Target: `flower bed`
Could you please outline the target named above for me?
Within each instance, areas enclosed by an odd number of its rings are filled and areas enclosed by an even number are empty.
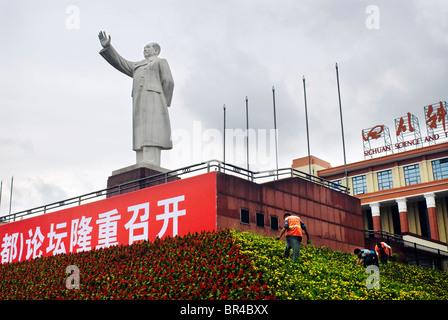
[[[247,256],[240,255],[240,249],[230,231],[197,233],[182,237],[168,238],[151,242],[141,242],[128,246],[119,246],[86,252],[48,257],[17,263],[0,265],[0,298],[5,299],[269,299],[273,298],[263,281],[261,273],[254,271]],[[66,289],[65,282],[68,275],[65,271],[68,265],[76,265],[79,269],[80,289]]]
[[[283,256],[284,242],[239,231],[221,231],[196,233],[181,237],[166,238],[152,242],[141,242],[128,246],[119,246],[79,253],[40,258],[34,260],[0,265],[0,299],[218,299],[444,299],[448,299],[448,273],[390,262],[387,266],[380,265],[380,289],[368,289],[366,285],[367,274],[362,266],[356,266],[356,255],[310,246],[302,246],[299,263],[295,263]],[[67,289],[65,284],[68,276],[65,272],[68,265],[76,265],[79,269],[80,289]]]
[[[390,263],[386,265],[380,265],[379,274],[380,289],[368,289],[365,282],[369,276],[365,271],[364,267],[356,265],[357,257],[353,254],[344,253],[337,251],[333,251],[323,247],[319,248],[307,245],[301,245],[299,263],[294,263],[289,259],[283,257],[284,242],[248,233],[235,232],[239,243],[242,248],[241,253],[247,254],[250,258],[255,270],[263,273],[263,278],[267,285],[274,292],[277,299],[331,299],[336,300],[379,299],[383,300],[396,299],[435,299],[448,300],[448,273],[426,268],[396,263]]]

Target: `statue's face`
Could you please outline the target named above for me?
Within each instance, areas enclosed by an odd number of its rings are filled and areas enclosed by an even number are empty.
[[[158,49],[152,44],[154,43],[149,43],[151,44],[147,44],[144,48],[144,57],[147,58],[154,56],[157,56],[159,54]]]

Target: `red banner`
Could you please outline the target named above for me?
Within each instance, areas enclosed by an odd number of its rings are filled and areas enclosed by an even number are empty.
[[[0,251],[1,263],[16,262],[40,257],[72,252],[74,253],[109,247],[120,244],[128,245],[141,240],[153,240],[157,237],[162,238],[168,236],[185,235],[191,232],[195,232],[216,230],[216,181],[215,172],[172,182],[79,206],[7,224],[0,226]]]

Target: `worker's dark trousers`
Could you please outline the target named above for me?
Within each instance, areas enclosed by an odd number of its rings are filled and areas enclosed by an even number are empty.
[[[291,249],[293,250],[292,259],[293,261],[297,261],[299,257],[300,251],[300,246],[302,239],[301,237],[291,236],[286,236],[286,247],[284,252],[284,256],[287,257],[289,257],[289,253]]]

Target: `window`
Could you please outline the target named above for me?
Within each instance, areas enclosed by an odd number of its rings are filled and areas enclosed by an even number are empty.
[[[432,161],[432,165],[434,178],[435,180],[439,180],[443,179],[448,178],[448,158],[443,159],[437,160]]]
[[[373,219],[370,206],[367,208],[362,210],[363,223],[364,233],[364,237],[367,238],[374,238],[375,236],[375,234],[373,224]]]
[[[366,179],[365,175],[361,176],[355,177],[352,178],[353,188],[354,195],[366,193],[367,191],[366,183]]]
[[[250,222],[250,218],[249,213],[250,213],[248,209],[241,208],[240,211],[240,222],[244,224],[249,224]]]
[[[385,190],[393,188],[392,170],[386,170],[377,173],[378,180],[378,184],[379,190]]]
[[[264,213],[258,212],[256,212],[256,226],[258,227],[262,227],[263,229],[265,225],[264,220]]]
[[[329,183],[329,188],[337,191],[341,191],[341,189],[342,188],[338,187],[342,185],[342,180],[341,179],[337,180],[331,181],[330,185]]]
[[[412,165],[404,167],[405,184],[408,185],[410,185],[420,183],[420,177],[419,166],[417,163],[416,165]]]
[[[418,211],[420,223],[421,231],[421,235],[424,237],[431,237],[428,213],[426,201],[419,201],[418,204]]]
[[[277,216],[270,216],[270,224],[271,230],[279,230],[278,221],[279,221]]]

